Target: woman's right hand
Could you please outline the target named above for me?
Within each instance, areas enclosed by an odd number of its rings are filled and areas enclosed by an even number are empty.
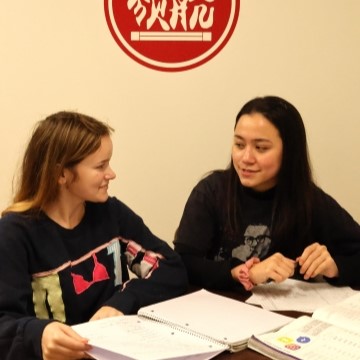
[[[44,329],[41,342],[43,358],[45,360],[73,360],[91,358],[91,357],[85,353],[92,348],[88,343],[88,340],[82,337],[73,330],[70,326],[57,322],[50,322]]]
[[[285,257],[280,253],[275,253],[269,257],[255,264],[250,268],[249,273],[249,277],[252,283],[256,285],[259,284],[264,283],[270,280],[279,283],[287,279],[293,275],[297,264],[296,261]]]

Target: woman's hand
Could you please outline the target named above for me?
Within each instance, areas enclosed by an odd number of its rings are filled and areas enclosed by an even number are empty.
[[[44,360],[73,360],[91,358],[85,353],[92,348],[88,343],[88,340],[82,337],[73,330],[70,326],[57,322],[50,322],[44,329],[41,341],[42,352]]]
[[[279,283],[285,280],[293,275],[296,265],[296,261],[285,257],[280,253],[275,253],[269,257],[255,264],[250,268],[249,273],[249,277],[252,283],[255,285],[267,282],[269,280]]]
[[[125,315],[122,312],[112,307],[108,306],[103,306],[91,317],[90,321],[97,320],[105,318],[117,316],[121,315]]]
[[[303,274],[305,280],[321,275],[331,278],[338,276],[338,269],[336,264],[334,260],[328,251],[326,246],[318,243],[314,243],[306,247],[301,256],[296,259],[298,261],[300,268],[300,274]]]

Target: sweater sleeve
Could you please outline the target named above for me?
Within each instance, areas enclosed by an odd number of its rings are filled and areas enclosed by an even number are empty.
[[[331,283],[335,285],[339,285],[360,286],[360,226],[345,209],[340,206],[333,198],[320,189],[317,190],[313,219],[315,231],[315,239],[320,243],[325,244],[336,263],[339,271],[339,277],[335,279],[326,279]]]
[[[180,223],[175,235],[174,246],[176,251],[181,255],[187,269],[190,284],[199,286],[210,289],[223,290],[237,289],[240,285],[231,277],[231,269],[242,262],[238,259],[234,258],[215,259],[213,254],[219,250],[219,239],[222,235],[224,225],[224,221],[221,215],[223,187],[215,182],[219,179],[218,175],[210,176],[200,181],[192,191],[186,203]]]
[[[0,352],[2,359],[9,360],[28,359],[33,360],[42,358],[41,351],[41,340],[43,329],[51,320],[38,320],[33,313],[31,281],[28,271],[28,264],[24,242],[27,241],[18,229],[13,227],[6,219],[1,219],[0,232]]]
[[[143,220],[124,204],[120,202],[118,204],[121,208],[121,213],[119,217],[121,232],[121,244],[127,260],[128,267],[136,276],[132,278],[123,285],[122,289],[107,301],[105,305],[112,306],[126,314],[136,313],[142,307],[147,305],[165,300],[181,295],[187,291],[188,285],[186,270],[184,265],[179,255],[163,240],[154,235],[144,223]]]

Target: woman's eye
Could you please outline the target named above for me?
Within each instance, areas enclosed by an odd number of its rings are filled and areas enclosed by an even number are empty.
[[[235,146],[240,149],[242,149],[246,146],[242,143],[235,143]]]
[[[268,148],[263,146],[256,146],[256,149],[260,152],[264,152],[268,150]]]

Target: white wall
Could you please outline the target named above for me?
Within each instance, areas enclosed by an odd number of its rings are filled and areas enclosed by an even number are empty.
[[[77,110],[109,122],[116,130],[113,139],[115,152],[112,163],[117,176],[111,187],[111,194],[118,196],[143,217],[145,221],[155,233],[171,242],[189,192],[202,175],[211,169],[225,167],[229,161],[234,119],[244,102],[255,96],[272,94],[282,96],[294,104],[303,116],[307,129],[312,160],[318,183],[360,222],[359,185],[360,181],[359,150],[360,111],[358,106],[360,90],[360,2],[356,0],[241,0],[240,17],[234,33],[226,47],[211,61],[196,69],[177,73],[168,73],[152,70],[138,64],[123,53],[111,36],[104,17],[103,1],[97,0],[2,0],[0,6],[0,184],[0,209],[4,208],[10,200],[12,179],[34,123],[49,114],[61,110]]]

